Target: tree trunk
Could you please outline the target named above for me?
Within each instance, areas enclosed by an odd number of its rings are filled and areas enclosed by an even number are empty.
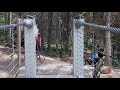
[[[112,64],[110,60],[111,52],[111,38],[110,31],[106,31],[105,34],[105,38],[106,52],[106,63],[111,66]],[[108,12],[107,15],[107,22],[106,24],[109,28],[110,26],[110,12]]]
[[[102,36],[105,36],[104,30],[103,32],[101,29],[100,34],[100,46],[103,47],[104,47],[105,43],[105,37]]]
[[[67,52],[69,53],[66,53],[70,55],[71,54],[70,51],[70,32],[71,34],[70,25],[70,12],[67,12],[67,16],[66,27],[66,35],[67,33],[66,37],[67,35],[66,40],[66,44]]]
[[[56,31],[56,42],[55,40],[56,44],[56,50],[58,58],[61,57],[59,55],[59,51],[60,47],[59,49],[60,45],[59,47],[60,43],[60,37],[59,39],[60,31],[60,27],[61,21],[60,23],[61,20],[60,15],[61,17],[61,12],[57,12],[57,18]]]
[[[47,37],[48,46],[47,50],[49,53],[50,49],[51,41],[51,37],[52,25],[53,12],[48,12],[48,39]]]
[[[10,47],[11,47],[11,42],[10,44],[11,40],[11,29],[9,29],[11,28],[7,29],[6,34],[6,45]],[[6,12],[6,20],[5,20],[7,25],[11,24],[11,19],[12,17],[11,12]]]

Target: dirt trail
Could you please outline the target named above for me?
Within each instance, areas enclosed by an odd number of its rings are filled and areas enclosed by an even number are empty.
[[[71,58],[66,61],[71,61],[69,62],[63,62],[58,58],[45,57],[45,59],[42,63],[41,65],[40,60],[37,60],[37,77],[40,78],[73,78],[73,65],[71,64],[72,58]],[[11,72],[10,74],[10,70],[11,71],[13,67],[13,62],[12,64],[13,59],[17,61],[14,62],[14,64],[18,62],[17,59],[17,54],[14,54],[13,58],[10,56],[14,53],[12,53],[12,49],[6,48],[8,47],[0,46],[0,78],[8,78],[12,76],[18,69],[19,68],[15,68],[15,69],[13,73]],[[88,65],[87,65],[85,66],[84,67],[84,76],[85,78],[89,78],[93,77],[90,75],[92,75],[93,67],[92,67]],[[22,65],[23,65],[19,70],[19,76],[17,77],[23,77],[24,79],[25,75],[24,59],[24,54],[22,54]],[[112,71],[112,74],[114,78],[120,78],[120,69],[113,69],[115,72]],[[43,57],[41,57],[42,59],[43,61]]]
[[[15,52],[13,55],[13,50],[7,47],[3,46],[0,45],[0,78],[10,78],[17,72],[18,68],[19,67],[17,67],[13,69],[13,68],[18,62],[17,58],[17,54]],[[24,57],[22,54],[22,58],[21,56],[22,60],[23,63],[23,59]]]

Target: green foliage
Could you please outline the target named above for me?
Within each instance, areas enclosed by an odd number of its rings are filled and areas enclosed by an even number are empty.
[[[61,45],[59,44],[57,49],[55,44],[52,44],[51,47],[50,51],[48,53],[49,56],[54,57],[58,57],[63,58],[67,56],[68,56],[69,53],[68,52],[69,49],[66,47],[61,48]]]
[[[5,18],[4,14],[2,15],[0,15],[0,26],[3,25],[5,25]],[[2,45],[5,37],[4,36],[4,31],[0,31],[0,44]]]
[[[58,57],[58,55],[61,59],[62,58],[66,57],[66,53],[64,49],[60,49],[57,54],[57,50],[56,49],[52,49],[48,52],[49,56],[54,57]]]
[[[4,40],[4,35],[3,34],[5,33],[1,32],[0,33],[0,44],[1,46]]]
[[[49,56],[53,57],[57,57],[58,56],[55,49],[51,49],[48,53]]]
[[[65,48],[63,48],[59,50],[60,58],[62,58],[66,57],[67,54],[66,53]]]
[[[92,50],[93,46],[92,42],[89,41],[91,40],[86,40],[84,44],[86,49],[88,50]]]

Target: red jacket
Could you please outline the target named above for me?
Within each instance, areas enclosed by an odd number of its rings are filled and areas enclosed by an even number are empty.
[[[36,44],[40,44],[41,46],[41,34],[39,32],[36,38]]]

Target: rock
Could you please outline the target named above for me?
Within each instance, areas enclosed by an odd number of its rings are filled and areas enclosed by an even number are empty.
[[[100,74],[100,78],[113,78],[111,74]]]
[[[112,73],[112,69],[111,68],[107,66],[102,66],[104,67],[101,67],[100,73],[101,71],[99,78],[113,78]]]
[[[103,74],[111,74],[112,71],[111,68],[108,67],[108,66],[104,66],[100,68],[102,69],[99,71]]]

